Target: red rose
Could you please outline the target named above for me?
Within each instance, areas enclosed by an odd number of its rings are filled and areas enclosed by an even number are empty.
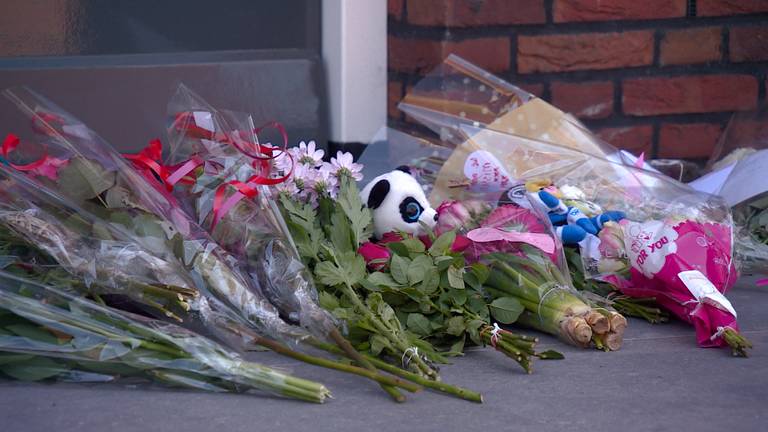
[[[363,256],[369,269],[375,271],[383,270],[387,264],[391,255],[389,249],[383,245],[370,242],[366,242],[358,248],[358,253]]]

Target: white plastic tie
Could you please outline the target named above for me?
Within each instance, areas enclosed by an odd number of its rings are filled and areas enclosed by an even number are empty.
[[[402,363],[404,369],[407,369],[411,361],[414,357],[418,357],[418,348],[416,347],[410,347],[404,351],[403,355],[401,359]]]

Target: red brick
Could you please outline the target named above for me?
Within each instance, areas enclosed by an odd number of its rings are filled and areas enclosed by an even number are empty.
[[[736,27],[730,29],[730,57],[731,61],[736,62],[761,61],[768,60],[768,25],[764,26]]]
[[[586,82],[576,83],[556,82],[551,85],[551,92],[553,104],[562,110],[571,113],[579,118],[594,119],[605,118],[611,115],[613,111],[613,83],[608,81],[601,82]]]
[[[402,98],[402,94],[403,86],[401,82],[397,81],[389,81],[387,85],[387,113],[390,118],[400,118],[401,113],[397,106]]]
[[[722,128],[720,124],[698,123],[693,124],[665,124],[661,127],[659,137],[659,148],[657,157],[662,158],[678,158],[683,159],[708,158],[712,153],[722,132]]]
[[[715,16],[730,15],[768,12],[768,1],[764,0],[698,0],[697,5],[697,16]]]
[[[735,115],[728,124],[726,135],[724,138],[723,154],[715,155],[718,159],[725,156],[735,149],[743,147],[750,147],[758,149],[768,148],[768,115],[764,112],[747,112]]]
[[[467,27],[471,26],[500,25],[531,24],[544,23],[546,19],[543,0],[485,0],[481,1],[473,0],[407,0],[408,22],[412,24],[430,26]]]
[[[712,75],[629,79],[624,82],[622,104],[624,113],[639,116],[666,114],[748,110],[755,108],[757,101],[758,83],[754,76],[746,75],[725,75]]]
[[[653,128],[652,124],[635,126],[608,128],[601,129],[597,131],[597,136],[618,148],[627,150],[637,155],[643,152],[650,157],[652,150]]]
[[[523,36],[518,37],[518,73],[573,71],[577,70],[606,69],[650,65],[653,59],[653,33],[649,31],[634,31],[619,33],[595,33],[567,35]]]
[[[537,97],[541,97],[543,95],[544,91],[544,85],[542,84],[521,84],[517,86]]]
[[[721,59],[721,46],[722,36],[720,27],[707,27],[705,28],[696,28],[680,30],[671,30],[666,32],[661,42],[660,61],[662,65],[673,65],[703,63],[717,61]]]
[[[387,0],[387,11],[388,15],[396,20],[400,20],[402,17],[403,8],[404,0]]]
[[[553,7],[553,18],[555,22],[591,21],[657,19],[682,17],[686,15],[686,0],[647,0],[643,1],[631,0],[555,0]]]
[[[507,71],[510,66],[510,40],[505,37],[471,39],[460,41],[438,41],[411,39],[402,39],[389,36],[388,41],[389,68],[397,71],[412,72],[426,72],[441,63],[445,57],[452,53],[456,54],[484,69],[494,72]]]

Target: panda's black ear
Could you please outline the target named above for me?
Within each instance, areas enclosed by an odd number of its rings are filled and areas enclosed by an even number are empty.
[[[375,209],[379,207],[383,202],[387,195],[390,189],[390,184],[388,180],[382,179],[377,182],[372,188],[368,197],[367,203],[367,207],[371,209]]]
[[[394,169],[397,170],[398,170],[408,174],[412,174],[411,171],[410,167],[406,165],[401,165]]]

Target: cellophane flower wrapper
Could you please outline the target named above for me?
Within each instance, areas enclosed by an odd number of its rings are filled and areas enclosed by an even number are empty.
[[[116,295],[127,297],[147,306],[154,305],[149,311],[181,320],[197,297],[193,282],[186,271],[171,257],[164,257],[149,250],[115,220],[103,219],[76,205],[71,201],[43,187],[11,167],[1,167],[0,172],[0,222],[3,244],[9,245],[0,254],[13,254],[13,265],[22,271],[27,268],[30,273],[50,281],[73,282],[83,294]],[[117,220],[120,215],[113,214]]]
[[[17,121],[19,142],[3,155],[11,167],[24,173],[42,188],[46,188],[73,201],[77,206],[94,208],[107,214],[121,213],[130,215],[113,221],[134,234],[134,238],[149,250],[162,257],[171,257],[188,272],[200,296],[195,306],[206,325],[233,346],[241,347],[250,344],[253,335],[260,334],[295,344],[307,334],[301,330],[284,322],[275,308],[251,285],[248,277],[235,258],[218,245],[185,211],[160,179],[164,179],[165,173],[156,163],[157,149],[150,146],[136,155],[121,155],[93,131],[73,116],[27,88],[5,90],[4,96],[17,106],[20,115]]]
[[[482,127],[501,132],[552,143],[625,164],[638,164],[647,169],[653,169],[627,151],[620,150],[591,133],[573,114],[564,112],[532,94],[455,55],[451,54],[439,65],[423,77],[405,96],[398,106],[406,115],[433,130],[446,145],[459,145],[463,141],[462,126]],[[602,109],[602,106],[591,106],[576,114],[580,115]]]
[[[286,397],[296,397],[321,403],[327,392],[324,387],[242,359],[235,353],[202,336],[172,324],[107,307],[48,285],[41,284],[0,270],[0,375],[30,381],[53,379],[78,382],[109,382],[121,378],[138,378],[155,381],[174,386],[212,392],[251,392],[256,390]],[[297,390],[299,385],[308,385],[319,390],[316,396]]]
[[[727,203],[731,205],[737,232],[735,236],[735,252],[742,270],[749,272],[768,274],[768,193],[765,182],[760,183],[760,176],[768,158],[768,109],[763,107],[754,111],[735,113],[732,117],[713,151],[707,167],[711,172],[704,177],[723,179],[718,181],[720,187],[716,192],[724,197]],[[697,179],[693,184],[698,184],[705,179]]]
[[[174,195],[192,211],[192,215],[224,249],[236,257],[247,270],[254,285],[276,306],[287,321],[300,325],[318,337],[325,339],[337,326],[335,319],[318,305],[318,295],[311,276],[298,255],[283,218],[276,204],[277,195],[274,188],[261,183],[279,183],[279,178],[286,180],[294,162],[286,158],[286,149],[259,142],[258,132],[265,130],[256,128],[250,115],[242,113],[217,110],[185,86],[180,86],[168,105],[170,124],[168,130],[171,147],[170,156],[165,160],[168,166],[181,167],[196,159],[202,162],[202,166],[190,174],[189,181],[177,183],[174,188]],[[285,166],[280,166],[287,174],[279,174],[274,162],[279,158],[285,158]],[[227,196],[220,203],[235,203],[229,207],[216,206],[216,195]],[[254,192],[247,197],[242,192]],[[247,189],[238,189],[241,184]]]
[[[700,344],[704,346],[725,344],[721,337],[713,337],[721,327],[730,327],[736,330],[735,313],[722,295],[736,282],[738,275],[733,259],[733,227],[729,208],[720,197],[697,192],[685,185],[654,172],[604,159],[562,146],[470,126],[461,126],[466,141],[456,149],[439,174],[432,196],[452,196],[458,199],[464,199],[493,190],[503,190],[515,179],[524,179],[529,183],[552,184],[560,191],[562,200],[569,206],[577,207],[588,216],[598,215],[609,210],[622,211],[627,218],[600,231],[600,236],[589,236],[580,245],[585,271],[589,276],[608,280],[630,296],[652,296],[682,319],[694,323]],[[608,247],[611,240],[618,240],[619,247]]]

